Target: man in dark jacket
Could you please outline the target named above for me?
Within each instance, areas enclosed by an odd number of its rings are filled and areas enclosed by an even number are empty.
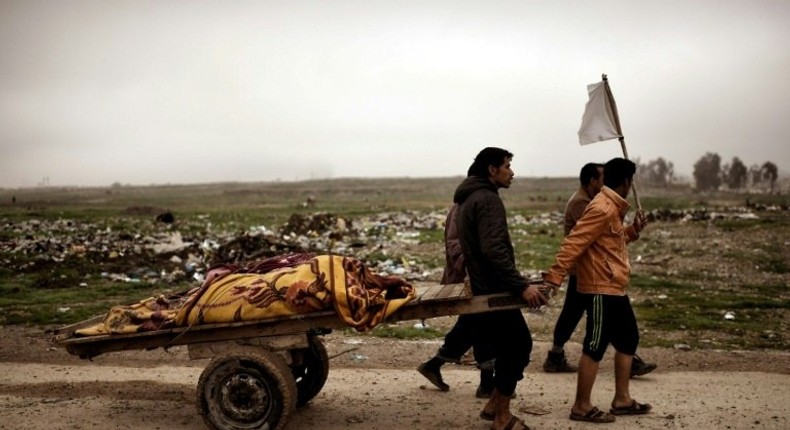
[[[474,322],[469,314],[458,316],[455,324],[445,336],[443,345],[439,349],[434,357],[419,365],[417,370],[433,384],[442,391],[449,391],[450,387],[443,379],[440,368],[447,363],[460,363],[462,357],[469,349],[473,347],[473,355],[480,369],[480,382],[475,392],[475,397],[490,399],[494,386],[494,368],[493,351],[489,343],[473,344],[473,326]],[[459,205],[455,203],[448,212],[445,225],[445,240],[446,264],[441,281],[442,285],[464,283],[466,276],[466,267],[459,239],[456,218]]]
[[[510,165],[513,154],[504,149],[490,147],[482,150],[469,168],[467,178],[456,188],[453,201],[459,205],[457,217],[458,234],[473,294],[477,295],[506,292],[523,298],[530,307],[537,308],[547,303],[548,298],[541,293],[538,286],[529,284],[516,268],[514,250],[509,234],[505,207],[498,193],[499,188],[510,188],[514,174]],[[513,415],[510,410],[510,401],[519,380],[523,379],[523,372],[528,363],[532,347],[531,333],[520,309],[494,311],[470,315],[475,342],[484,340],[492,345],[494,356],[494,391],[480,414],[481,418],[493,421],[492,430],[510,429],[517,430],[527,428],[523,421]]]

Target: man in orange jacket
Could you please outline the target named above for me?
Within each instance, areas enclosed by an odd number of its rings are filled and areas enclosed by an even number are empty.
[[[550,373],[574,373],[578,370],[576,366],[569,364],[566,358],[564,347],[565,343],[570,339],[585,311],[585,302],[590,295],[577,293],[577,278],[573,268],[569,273],[565,297],[562,309],[554,328],[552,345],[543,364],[544,371]],[[604,165],[599,163],[587,163],[582,168],[579,175],[580,187],[571,197],[568,201],[564,212],[564,236],[568,235],[581,217],[590,201],[599,193],[604,184],[603,175]],[[638,355],[634,354],[630,373],[630,377],[641,376],[651,372],[657,368],[657,364],[643,361]]]
[[[572,420],[602,423],[615,422],[615,415],[636,415],[648,413],[652,406],[640,403],[631,397],[629,389],[630,370],[639,339],[637,322],[626,291],[630,281],[630,266],[627,243],[637,239],[647,222],[643,212],[637,212],[633,224],[626,226],[623,221],[630,206],[626,199],[632,185],[636,166],[631,160],[615,158],[604,164],[604,186],[588,205],[583,214],[569,234],[565,237],[555,258],[555,262],[543,277],[545,286],[556,289],[571,269],[575,267],[577,279],[577,292],[591,295],[586,302],[587,321],[582,355],[579,362],[577,389],[570,415]],[[600,363],[609,344],[615,348],[615,394],[608,414],[592,405],[591,394]]]

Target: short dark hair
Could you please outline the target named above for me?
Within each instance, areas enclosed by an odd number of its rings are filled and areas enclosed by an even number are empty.
[[[600,163],[586,163],[582,168],[580,172],[579,178],[581,186],[588,186],[593,179],[600,179],[601,173],[599,169],[604,167],[604,165]]]
[[[610,160],[604,165],[604,185],[610,188],[614,188],[618,187],[626,182],[626,180],[632,180],[633,177],[636,171],[636,164],[630,160],[618,157]]]
[[[469,168],[468,171],[467,176],[472,176],[484,178],[488,178],[489,174],[488,167],[491,166],[498,167],[504,164],[505,160],[513,157],[513,154],[505,149],[493,147],[487,147],[480,151]]]

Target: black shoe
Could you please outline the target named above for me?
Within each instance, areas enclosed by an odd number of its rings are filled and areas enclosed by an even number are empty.
[[[430,368],[427,363],[423,363],[417,367],[418,373],[420,373],[434,385],[442,391],[449,391],[450,387],[444,382],[440,372],[440,368]]]
[[[578,368],[568,363],[564,352],[554,353],[549,351],[547,358],[544,363],[543,366],[544,371],[548,373],[573,373],[577,372]]]
[[[657,368],[657,364],[653,363],[649,363],[642,360],[638,355],[634,355],[630,372],[630,377],[641,376],[645,375],[653,371]]]

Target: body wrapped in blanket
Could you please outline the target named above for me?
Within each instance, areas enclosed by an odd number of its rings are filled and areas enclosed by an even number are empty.
[[[415,288],[401,277],[376,275],[360,260],[350,257],[330,255],[292,254],[286,256],[274,257],[240,267],[229,265],[216,266],[210,270],[202,286],[172,298],[150,298],[129,306],[113,307],[101,323],[79,330],[74,334],[82,336],[128,333],[206,324],[253,321],[334,309],[346,324],[360,331],[370,330],[416,296]]]

